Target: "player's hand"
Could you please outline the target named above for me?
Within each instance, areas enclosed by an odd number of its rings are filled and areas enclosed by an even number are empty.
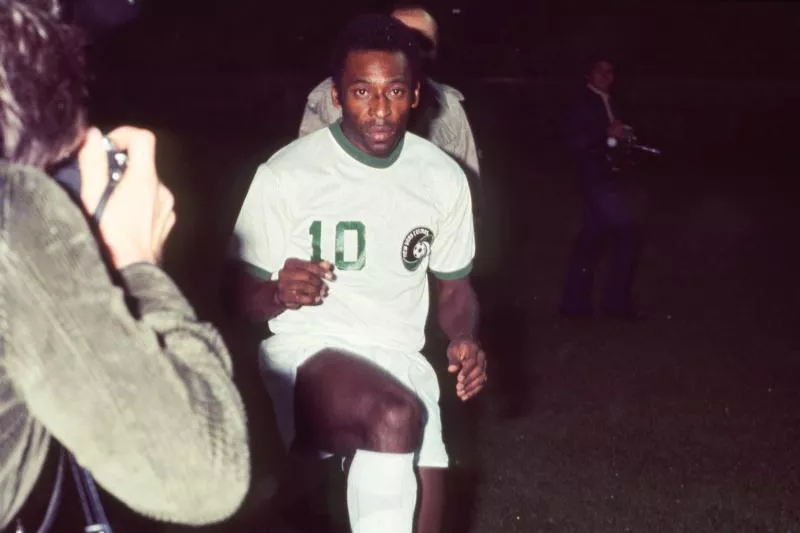
[[[294,258],[286,259],[285,264],[278,274],[278,286],[275,296],[276,302],[290,309],[298,309],[303,306],[314,305],[320,305],[327,296],[329,290],[326,281],[333,281],[335,277],[332,264],[326,261],[312,262]]]
[[[623,124],[620,120],[616,120],[607,128],[607,133],[609,137],[613,137],[617,139],[622,139],[625,135],[625,129]]]
[[[453,341],[448,346],[447,355],[449,363],[448,372],[457,374],[456,392],[461,401],[466,401],[478,394],[484,387],[487,380],[487,362],[485,353],[475,341],[465,339]]]
[[[155,137],[150,131],[124,126],[113,130],[108,136],[116,149],[128,151],[127,168],[115,190],[109,199],[99,223],[99,229],[112,257],[113,264],[119,269],[137,262],[158,263],[164,244],[175,223],[174,198],[168,189],[160,182],[155,165]],[[95,127],[88,131],[78,155],[78,162],[81,174],[81,199],[89,214],[94,211],[109,181],[108,159],[101,133]]]

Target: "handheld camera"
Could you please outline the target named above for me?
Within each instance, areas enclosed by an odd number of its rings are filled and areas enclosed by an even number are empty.
[[[94,219],[99,220],[106,203],[116,186],[121,180],[127,166],[128,156],[125,151],[116,150],[112,143],[107,137],[103,137],[104,144],[107,156],[109,172],[109,181],[93,214]],[[75,201],[80,201],[81,183],[80,171],[76,157],[72,157],[65,164],[60,166],[53,174],[53,178],[65,188]]]

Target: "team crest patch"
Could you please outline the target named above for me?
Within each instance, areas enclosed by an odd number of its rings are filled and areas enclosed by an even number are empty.
[[[409,232],[404,239],[401,252],[403,264],[408,271],[415,271],[430,252],[434,236],[432,231],[426,227],[417,227]]]

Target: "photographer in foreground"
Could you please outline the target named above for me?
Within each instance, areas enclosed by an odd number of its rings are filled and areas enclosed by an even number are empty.
[[[95,478],[99,484],[137,512],[159,520],[199,525],[222,520],[237,510],[249,485],[249,457],[245,416],[240,397],[230,377],[231,367],[227,351],[216,329],[197,320],[191,307],[156,262],[175,220],[172,195],[158,180],[154,162],[155,140],[149,132],[125,126],[108,135],[115,148],[128,152],[127,170],[106,204],[95,232],[86,214],[94,212],[109,180],[108,159],[100,132],[85,127],[85,77],[80,35],[57,19],[57,9],[45,2],[5,0],[0,7],[0,132],[3,149],[0,164],[0,529],[12,524],[33,489],[55,437]],[[81,175],[80,199],[85,213],[49,175],[56,165],[76,153]],[[31,532],[39,523],[26,522]]]

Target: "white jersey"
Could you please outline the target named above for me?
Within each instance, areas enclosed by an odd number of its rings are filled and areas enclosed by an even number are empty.
[[[276,335],[325,336],[413,351],[422,349],[429,301],[426,271],[430,269],[439,279],[457,279],[466,276],[471,269],[475,248],[471,202],[467,178],[456,162],[430,142],[409,133],[388,158],[375,158],[363,153],[345,138],[338,123],[292,142],[258,168],[235,225],[236,255],[265,279],[275,279],[287,258],[326,260],[335,265],[336,280],[329,283],[329,295],[322,304],[284,312],[268,324]]]

